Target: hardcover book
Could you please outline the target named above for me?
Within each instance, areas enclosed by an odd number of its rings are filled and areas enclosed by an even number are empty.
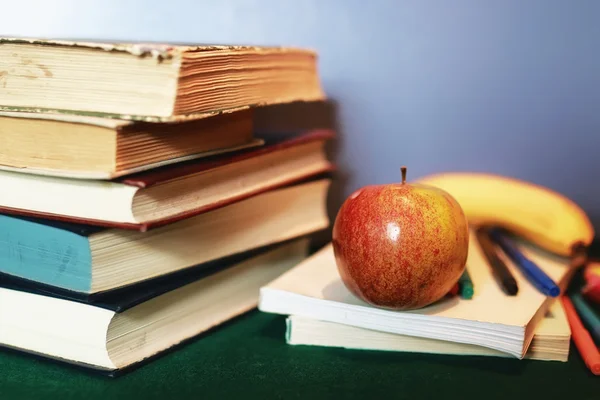
[[[246,110],[207,118],[176,123],[146,123],[124,120],[53,113],[0,112],[0,169],[25,173],[83,179],[110,179],[184,161],[237,151],[262,145],[264,141],[253,137],[253,119],[251,111]]]
[[[331,130],[317,130],[287,138],[269,139],[266,146],[230,155],[187,162],[127,176],[110,181],[86,180],[34,175],[0,170],[0,185],[2,192],[0,199],[0,213],[43,218],[98,226],[113,227],[143,231],[186,219],[280,187],[299,182],[333,170],[333,165],[328,161],[324,144],[335,135]]]
[[[0,215],[0,273],[86,295],[103,292],[137,283],[225,257],[320,231],[330,226],[325,202],[331,180],[322,178],[270,191],[227,206],[145,232],[130,230],[104,228],[46,220]]]
[[[259,287],[295,265],[307,256],[309,239],[298,239],[223,263],[214,264],[211,268],[193,269],[162,279],[131,287],[127,290],[110,293],[92,302],[55,295],[49,292],[0,280],[0,302],[2,306],[0,314],[0,345],[56,360],[107,372],[114,375],[139,365],[232,318],[256,307]]]
[[[307,49],[234,45],[183,45],[156,43],[110,43],[22,38],[2,38],[0,42],[0,106],[7,111],[56,112],[84,114],[154,122],[174,120],[248,108],[252,106],[304,101],[322,100],[325,96],[319,81],[316,53]]]

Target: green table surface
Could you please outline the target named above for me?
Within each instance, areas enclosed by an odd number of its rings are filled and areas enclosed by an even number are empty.
[[[353,350],[287,345],[284,340],[285,317],[263,313],[254,310],[197,338],[184,346],[118,378],[110,378],[12,351],[0,351],[0,399],[76,399],[80,400],[136,398],[150,399],[209,398],[330,398],[340,394],[344,398],[364,398],[366,394],[391,398],[499,398],[506,399],[523,398],[600,399],[600,377],[595,377],[586,368],[572,343],[569,363],[549,362],[486,357],[450,356]]]

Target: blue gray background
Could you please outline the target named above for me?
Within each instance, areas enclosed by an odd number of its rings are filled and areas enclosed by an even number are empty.
[[[320,71],[326,92],[336,102],[341,138],[336,162],[348,177],[344,190],[346,194],[363,185],[398,181],[400,164],[409,166],[409,178],[446,170],[472,170],[494,172],[529,180],[561,191],[583,206],[600,229],[600,159],[600,1],[591,0],[510,0],[496,1],[474,0],[435,1],[283,0],[149,1],[107,0],[101,1],[16,1],[4,4],[0,17],[0,35],[117,40],[197,42],[308,46],[320,53]]]

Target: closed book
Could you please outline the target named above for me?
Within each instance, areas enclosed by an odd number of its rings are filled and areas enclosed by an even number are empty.
[[[555,300],[542,294],[527,280],[516,266],[507,260],[508,265],[517,280],[519,291],[516,296],[508,296],[497,283],[472,231],[470,235],[467,264],[474,289],[473,299],[463,299],[457,296],[446,297],[426,307],[407,311],[388,310],[372,306],[352,294],[340,278],[331,243],[301,264],[261,289],[260,309],[265,312],[287,315],[294,315],[384,332],[482,346],[505,353],[517,358],[523,358],[527,352],[537,325]],[[568,259],[550,254],[526,242],[520,241],[518,247],[564,290],[575,270]]]
[[[0,43],[0,104],[6,110],[14,110],[43,112],[47,111],[98,115],[156,122],[246,108],[258,105],[278,104],[287,102],[320,100],[324,98],[318,74],[316,53],[309,49],[269,46],[217,45],[192,44],[182,45],[167,43],[111,43],[39,39],[35,38],[2,38]]]
[[[237,151],[262,145],[263,141],[253,136],[253,112],[246,110],[202,119],[191,120],[174,123],[147,123],[109,118],[51,113],[0,112],[0,169],[34,174],[82,179],[110,179],[184,161]]]
[[[335,135],[331,130],[315,130],[290,137],[270,138],[264,147],[228,155],[182,163],[122,177],[111,181],[86,180],[36,175],[0,170],[0,187],[2,191],[0,198],[0,213],[36,217],[92,225],[145,231],[152,228],[182,220],[256,195],[331,171],[334,167],[327,158],[325,143]]]
[[[395,334],[330,322],[292,315],[286,319],[286,342],[291,345],[334,347],[345,348],[351,350],[366,350],[400,352],[423,353],[462,356],[472,356],[511,357],[507,353],[480,346],[413,336]],[[571,332],[565,313],[560,302],[555,301],[550,310],[540,322],[534,332],[533,338],[525,355],[525,359],[566,362],[569,356]]]
[[[322,178],[270,191],[227,206],[145,232],[115,228],[111,229],[46,220],[0,215],[0,273],[82,294],[92,294],[112,290],[137,283],[225,257],[317,232],[329,226],[326,202],[330,179]]]
[[[306,257],[308,250],[308,239],[297,239],[233,260],[215,265],[209,269],[191,270],[142,285],[133,286],[127,291],[114,292],[92,302],[71,299],[18,286],[0,287],[0,302],[2,306],[0,314],[0,345],[55,360],[116,374],[140,365],[198,335],[256,307],[259,287],[289,269]]]

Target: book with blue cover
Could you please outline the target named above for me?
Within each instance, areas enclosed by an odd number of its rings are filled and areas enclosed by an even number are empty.
[[[274,190],[189,218],[144,232],[120,229],[106,229],[97,227],[46,220],[0,215],[0,273],[84,295],[90,295],[120,288],[225,257],[320,231],[330,226],[325,202],[331,180],[324,177]]]

